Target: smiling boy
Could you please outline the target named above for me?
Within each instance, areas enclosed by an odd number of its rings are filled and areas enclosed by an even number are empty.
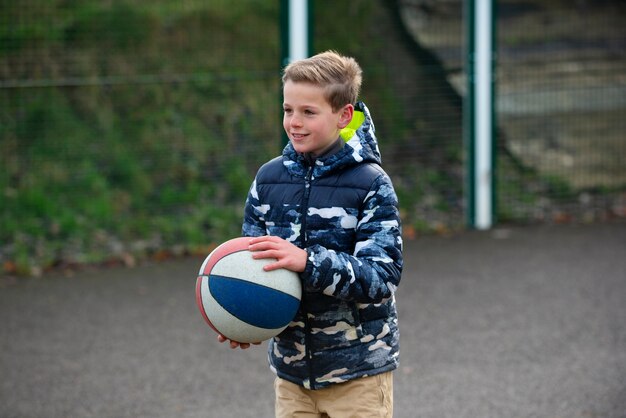
[[[329,51],[287,65],[283,77],[283,126],[290,140],[281,156],[273,159],[259,169],[246,200],[243,234],[251,237],[249,248],[255,258],[275,258],[265,269],[285,268],[299,273],[303,287],[303,295],[299,311],[286,330],[269,341],[268,351],[270,366],[277,376],[275,383],[277,417],[391,417],[393,409],[392,371],[398,367],[399,339],[395,294],[402,272],[402,240],[397,198],[391,180],[380,166],[381,158],[373,124],[368,108],[357,100],[361,84],[362,70],[354,59]],[[231,348],[250,346],[230,341]]]

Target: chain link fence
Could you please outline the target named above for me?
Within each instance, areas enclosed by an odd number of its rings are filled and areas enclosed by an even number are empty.
[[[279,2],[212,0],[106,1],[30,0],[0,3],[0,261],[6,273],[38,274],[47,268],[110,260],[133,265],[138,258],[205,252],[217,242],[239,234],[244,198],[257,167],[282,150]],[[617,1],[565,3],[567,2],[498,2],[498,218],[506,222],[592,220],[624,215],[626,143],[624,139],[624,53],[623,4]],[[386,170],[391,174],[400,198],[406,238],[465,227],[463,143],[464,45],[463,4],[458,0],[398,0],[394,2],[363,0],[313,1],[313,52],[331,49],[356,57],[365,71],[362,98],[372,111]]]
[[[626,216],[626,90],[626,30],[621,23],[626,16],[626,4],[619,0],[566,2],[557,0],[543,1],[499,0],[495,3],[496,81],[497,154],[495,177],[496,181],[497,219],[501,222],[587,222]],[[403,21],[418,46],[435,54],[448,82],[460,98],[464,96],[467,83],[464,70],[466,42],[465,3],[460,0],[398,0]]]
[[[2,2],[0,13],[0,188],[2,194],[0,248],[5,270],[38,274],[42,268],[112,259],[132,264],[139,257],[204,250],[214,242],[239,234],[243,201],[258,164],[276,153],[280,144],[278,6],[260,1],[231,2],[227,1],[61,1],[33,0],[20,2]]]
[[[601,220],[626,214],[626,92],[626,30],[622,22],[626,15],[626,3],[619,1],[579,1],[575,2],[547,1],[516,2],[500,1],[497,25],[498,37],[498,124],[500,128],[500,143],[506,160],[499,171],[502,219],[526,219],[553,222]],[[521,182],[517,185],[514,176],[521,175]]]

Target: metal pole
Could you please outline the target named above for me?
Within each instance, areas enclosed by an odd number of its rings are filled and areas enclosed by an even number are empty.
[[[306,58],[308,57],[312,48],[312,26],[310,23],[312,19],[312,0],[281,0],[281,68],[293,61]],[[287,134],[283,134],[283,145],[288,142]],[[282,108],[282,89],[281,91],[281,110]]]
[[[492,56],[491,32],[492,28],[491,7],[491,0],[478,0],[476,4],[476,68],[475,72],[476,78],[476,94],[475,98],[476,118],[476,149],[475,153],[476,159],[476,165],[475,180],[477,188],[476,199],[476,216],[475,225],[477,229],[489,229],[492,224],[492,179],[493,175],[491,163],[492,159],[493,140],[492,123],[492,104],[491,100],[492,74],[491,68]]]
[[[467,120],[468,140],[468,175],[469,179],[468,204],[470,226],[480,229],[488,229],[493,225],[494,209],[494,142],[493,65],[493,30],[494,26],[493,17],[493,0],[472,0],[468,8],[470,32],[469,37],[468,66],[468,99],[466,103],[470,117]]]
[[[308,37],[309,33],[308,26],[308,0],[290,0],[289,5],[289,62],[301,59],[307,58],[309,54],[308,47]]]

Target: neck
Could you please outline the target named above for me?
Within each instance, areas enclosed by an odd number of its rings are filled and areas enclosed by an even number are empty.
[[[343,147],[344,143],[340,136],[336,141],[332,142],[328,147],[316,154],[310,153],[306,154],[312,159],[316,159],[325,158],[335,154],[340,151]]]

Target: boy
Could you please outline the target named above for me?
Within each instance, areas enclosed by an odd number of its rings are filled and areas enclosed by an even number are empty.
[[[269,341],[268,353],[271,368],[277,375],[275,383],[277,417],[392,417],[392,371],[398,367],[398,329],[394,294],[400,280],[402,265],[401,229],[396,196],[391,181],[380,166],[381,159],[369,112],[363,103],[357,101],[361,83],[361,69],[354,59],[328,51],[312,57],[291,63],[285,69],[283,77],[284,111],[283,126],[290,140],[280,156],[268,162],[259,169],[246,201],[243,234],[251,237],[249,248],[255,258],[276,258],[265,270],[285,268],[299,273],[303,284],[303,295],[299,312],[284,332]],[[231,348],[250,346],[231,341]]]

